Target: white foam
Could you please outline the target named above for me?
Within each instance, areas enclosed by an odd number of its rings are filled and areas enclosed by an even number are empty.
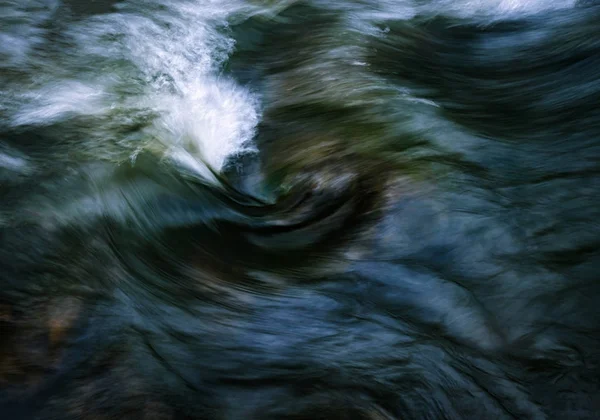
[[[350,11],[349,15],[355,26],[361,22],[382,22],[388,20],[407,20],[419,15],[448,15],[465,18],[478,17],[491,19],[516,18],[520,16],[554,10],[574,7],[577,0],[443,0],[377,0],[349,1],[315,0],[320,6],[335,9]],[[360,27],[364,30],[368,29]]]
[[[103,101],[107,95],[103,86],[95,86],[86,84],[79,81],[65,81],[55,84],[49,84],[31,92],[23,94],[25,104],[13,120],[14,125],[46,125],[67,118],[73,114],[86,115],[101,114],[105,112]]]
[[[550,1],[546,0],[443,0],[426,8],[432,11],[436,9],[462,17],[485,16],[492,18],[518,18],[519,16],[535,14],[551,10],[570,8],[575,5],[576,0],[554,0]]]
[[[20,92],[13,92],[10,104],[14,109],[11,120],[13,125],[47,125],[81,115],[98,117],[96,123],[89,123],[89,133],[81,132],[80,137],[100,141],[98,133],[104,130],[119,134],[119,124],[131,123],[139,114],[156,116],[151,122],[140,129],[143,133],[138,146],[127,143],[112,142],[131,148],[132,156],[144,149],[172,158],[199,174],[210,174],[205,165],[216,171],[222,170],[229,156],[252,151],[252,140],[259,117],[259,101],[253,93],[230,80],[219,76],[220,69],[233,50],[234,42],[225,31],[228,17],[247,7],[241,2],[223,0],[157,1],[132,0],[118,3],[117,13],[93,16],[72,25],[64,34],[75,46],[52,57],[41,55],[35,57],[39,75]],[[87,130],[80,124],[76,130]]]
[[[251,141],[259,118],[257,97],[230,80],[217,77],[220,66],[226,61],[234,46],[233,40],[217,30],[216,26],[223,25],[229,14],[237,10],[241,4],[218,1],[190,2],[173,4],[171,13],[162,15],[151,23],[145,18],[126,20],[127,47],[132,57],[145,72],[148,77],[159,76],[153,78],[152,91],[146,98],[145,104],[158,112],[160,116],[154,126],[158,133],[157,138],[164,143],[168,154],[197,173],[204,163],[217,170],[221,169],[229,156],[252,151]],[[139,42],[149,39],[153,42]],[[170,28],[165,32],[164,25]]]
[[[229,80],[221,80],[214,78],[207,78],[186,84],[187,93],[183,96],[173,95],[159,96],[152,98],[155,109],[160,109],[161,118],[157,122],[157,129],[161,130],[159,137],[170,146],[170,153],[181,162],[187,160],[178,155],[187,154],[198,157],[213,168],[222,168],[228,156],[253,150],[250,141],[254,134],[255,127],[258,122],[257,101],[252,95]]]

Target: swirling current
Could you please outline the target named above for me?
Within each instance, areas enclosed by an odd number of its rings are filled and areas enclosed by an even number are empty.
[[[597,419],[600,409],[600,2],[553,0],[3,0],[0,5],[0,419],[149,419],[369,419]]]

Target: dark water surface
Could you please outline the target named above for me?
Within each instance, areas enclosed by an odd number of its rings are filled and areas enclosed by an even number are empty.
[[[354,0],[342,1],[190,0],[122,1],[34,0],[0,2],[0,419],[598,419],[600,412],[600,9],[594,1],[492,0]]]

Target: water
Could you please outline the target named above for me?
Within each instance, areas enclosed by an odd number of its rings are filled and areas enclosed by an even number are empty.
[[[115,3],[106,13],[76,15],[69,7],[54,1],[8,3],[2,17],[3,37],[2,66],[6,76],[3,85],[3,122],[12,128],[50,126],[70,121],[86,120],[74,135],[92,144],[96,158],[109,157],[116,160],[134,159],[140,151],[148,150],[174,160],[204,176],[209,176],[205,166],[221,171],[227,157],[254,151],[251,141],[261,112],[257,95],[222,73],[221,69],[235,45],[227,32],[228,20],[248,7],[236,2],[130,2]],[[123,130],[130,131],[131,126],[138,127],[132,135],[120,137]]]
[[[600,199],[600,77],[600,6],[592,1],[558,0],[24,0],[0,1],[0,415],[13,419],[148,418],[183,419],[501,419],[598,418],[600,302]]]
[[[107,158],[118,162],[134,160],[141,151],[149,151],[175,161],[199,176],[213,178],[207,167],[221,172],[228,158],[257,151],[252,141],[261,115],[261,95],[251,87],[240,85],[222,69],[237,45],[228,27],[255,15],[272,16],[294,2],[194,1],[125,1],[121,2],[97,1],[86,7],[76,2],[61,2],[57,0],[5,1],[1,17],[2,120],[9,128],[44,127],[72,121],[69,137],[79,142],[85,141],[96,159]],[[419,13],[432,14],[440,11],[461,16],[484,15],[496,18],[512,14],[534,13],[543,9],[573,6],[571,1],[553,2],[504,0],[430,2],[381,0],[376,2],[317,2],[313,4],[344,14],[350,29],[371,34],[375,23],[388,19],[409,18]]]

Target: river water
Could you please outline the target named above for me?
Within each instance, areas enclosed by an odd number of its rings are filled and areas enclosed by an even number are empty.
[[[505,419],[598,418],[600,302],[600,199],[600,5],[583,0],[0,0],[0,417],[10,419],[195,419]]]
[[[253,138],[269,93],[252,84],[242,84],[226,70],[226,64],[239,43],[247,43],[253,32],[232,31],[231,27],[252,18],[256,21],[269,22],[290,18],[278,18],[278,13],[292,6],[294,1],[245,1],[223,0],[186,1],[98,1],[86,2],[50,0],[4,1],[0,21],[2,84],[1,123],[7,130],[57,126],[57,136],[86,142],[97,158],[109,157],[118,161],[133,159],[144,149],[175,160],[202,176],[209,177],[206,166],[220,172],[229,157],[254,152]],[[312,3],[326,14],[335,14],[345,20],[345,29],[352,33],[344,47],[343,40],[333,39],[338,51],[345,51],[358,69],[361,65],[360,56],[350,57],[359,41],[379,30],[376,25],[387,20],[409,19],[417,14],[443,13],[458,16],[485,16],[496,19],[570,6],[574,2],[567,0],[548,2],[541,0],[470,0],[427,2],[400,0],[367,1],[316,1]],[[333,87],[340,96],[351,95],[361,87],[337,84]],[[243,64],[247,69],[259,65],[261,51],[255,56],[247,55]],[[7,165],[18,165],[19,160],[7,154],[1,160]],[[276,39],[280,35],[273,33],[268,35]]]

